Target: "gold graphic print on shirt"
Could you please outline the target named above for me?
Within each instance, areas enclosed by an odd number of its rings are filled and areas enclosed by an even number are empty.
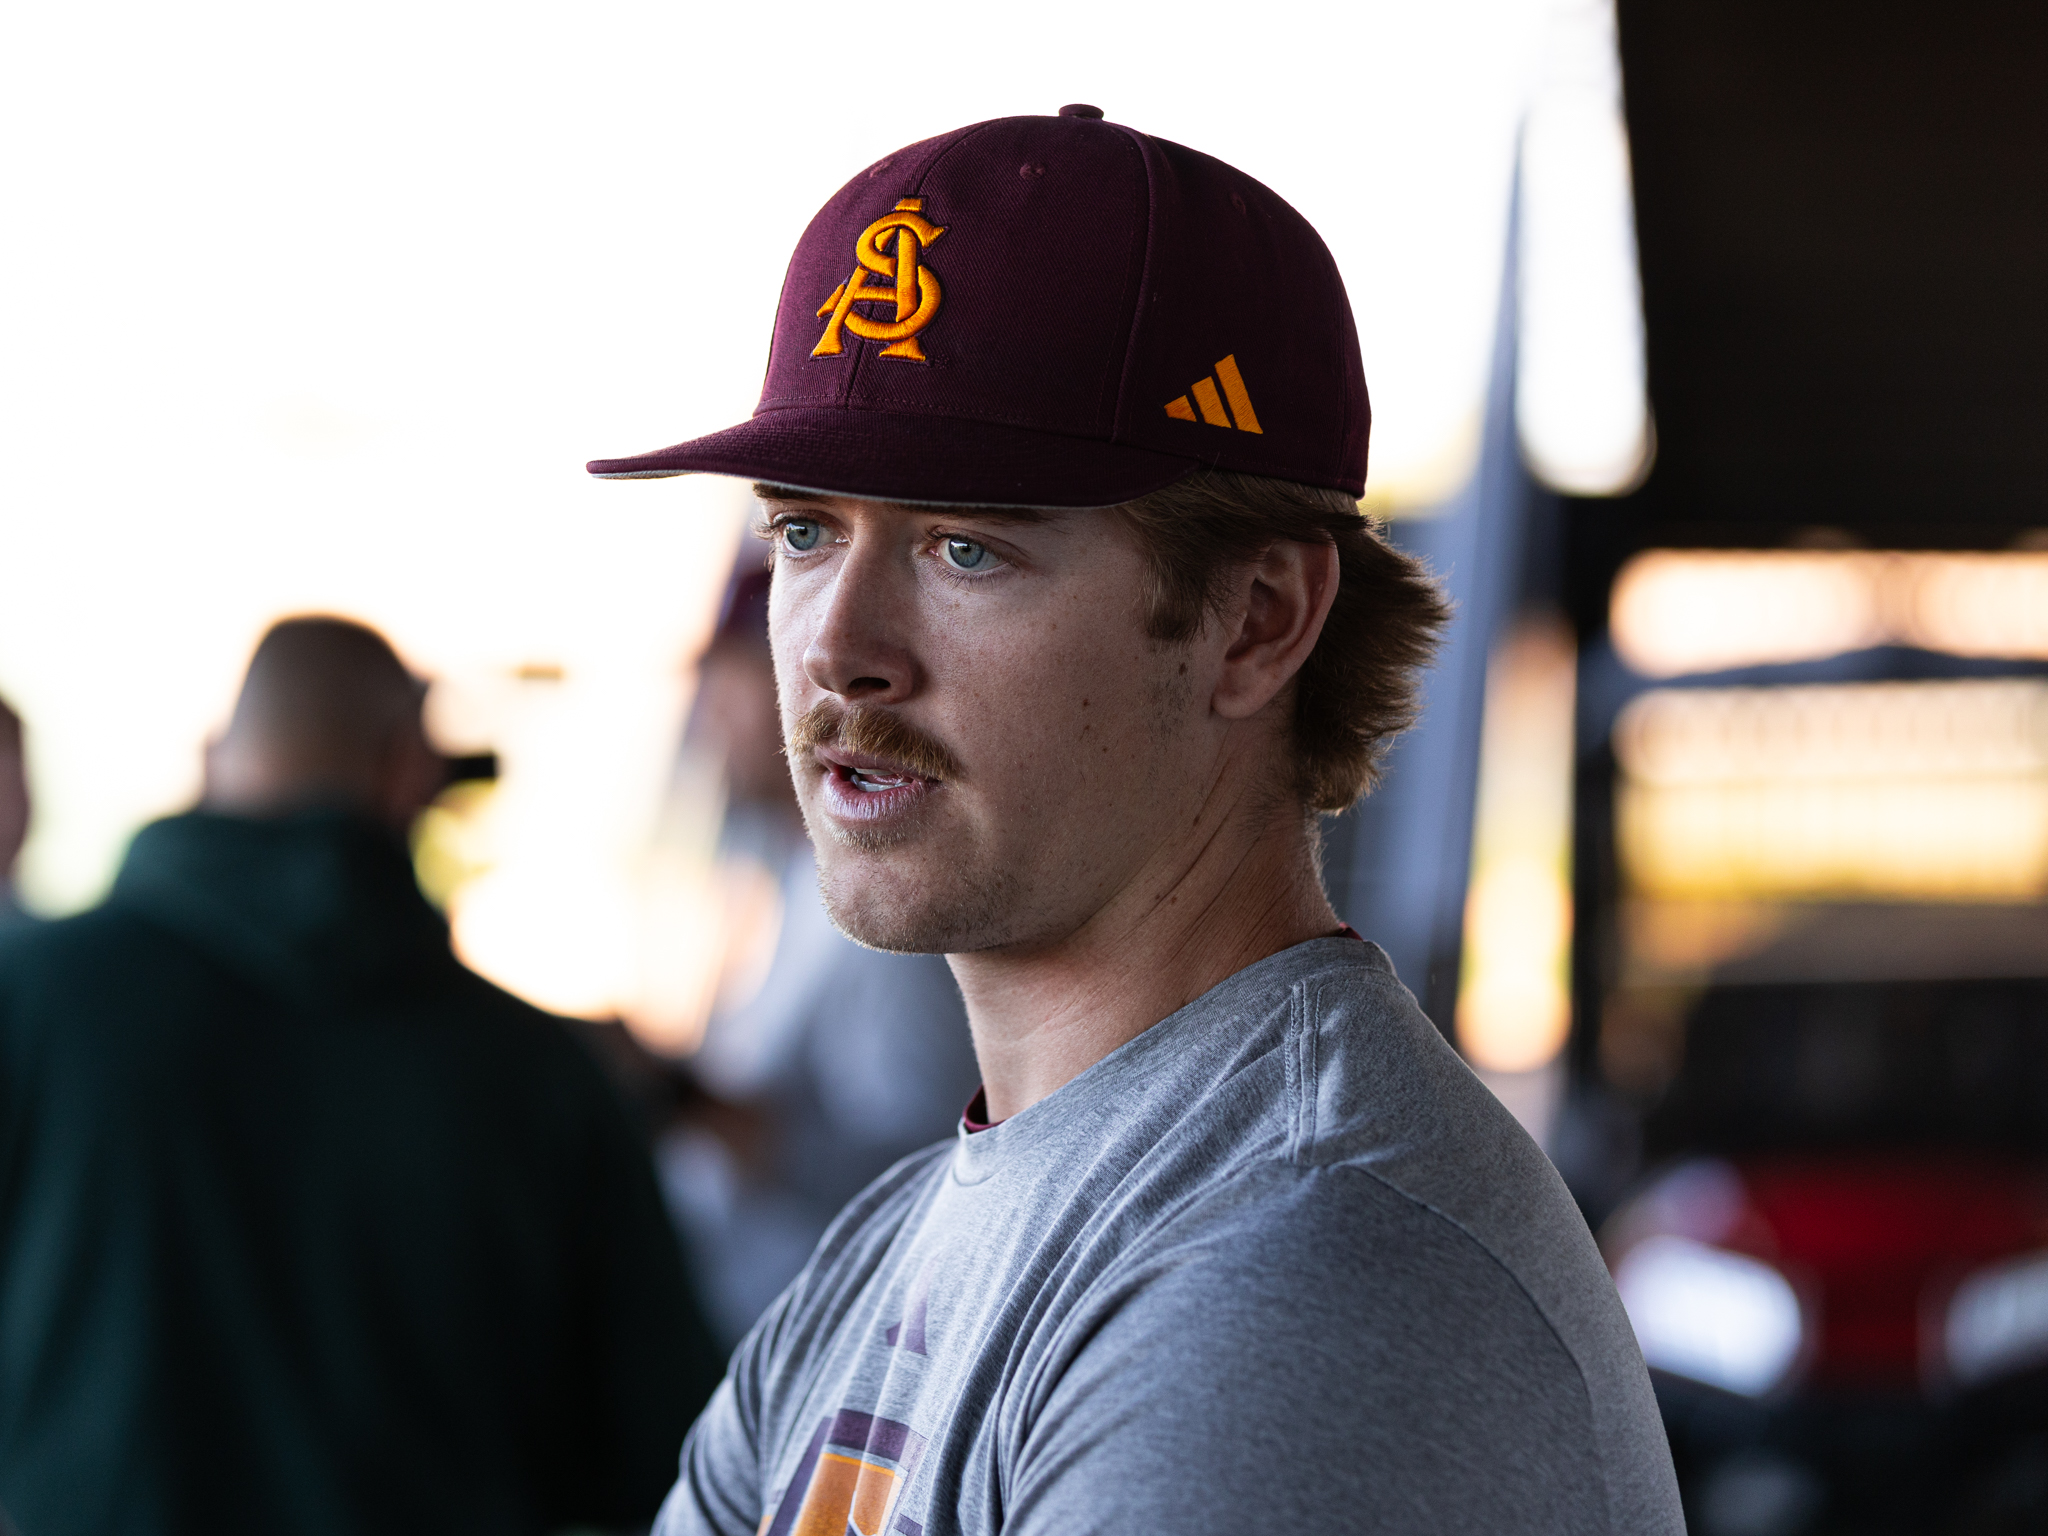
[[[821,1421],[780,1502],[761,1522],[760,1536],[873,1536],[883,1536],[927,1441],[901,1423],[849,1409]],[[923,1536],[921,1525],[907,1516],[895,1515],[895,1536]]]

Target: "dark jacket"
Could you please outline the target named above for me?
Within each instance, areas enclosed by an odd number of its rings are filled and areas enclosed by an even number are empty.
[[[156,823],[139,834],[106,905],[78,917],[0,934],[0,1500],[26,1536],[530,1532],[646,1521],[672,1480],[681,1439],[718,1375],[644,1151],[600,1071],[557,1020],[511,998],[458,964],[396,838],[344,815],[320,813],[262,822],[197,813]]]

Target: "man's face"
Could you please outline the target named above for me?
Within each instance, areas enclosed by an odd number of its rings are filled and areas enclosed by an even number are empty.
[[[1040,523],[832,498],[765,502],[775,561],[770,623],[783,723],[800,804],[818,854],[823,893],[834,919],[851,937],[880,949],[954,953],[1059,942],[1115,898],[1155,880],[1164,853],[1185,840],[1213,774],[1220,731],[1208,708],[1201,649],[1160,645],[1143,632],[1144,558],[1122,526],[1100,512],[1057,514]]]

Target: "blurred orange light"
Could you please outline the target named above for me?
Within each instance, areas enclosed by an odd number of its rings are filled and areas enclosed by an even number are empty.
[[[1699,552],[1649,551],[1632,559],[1615,581],[1609,628],[1622,659],[1640,674],[1666,676],[1823,656],[1878,643],[1884,633],[1861,556],[1798,552]]]
[[[2048,552],[1922,555],[1893,558],[1890,570],[1900,640],[1961,655],[2048,658]]]
[[[1855,551],[1654,551],[1635,556],[1615,580],[1609,626],[1620,657],[1638,673],[1658,677],[1814,659],[1881,644],[1903,644],[1965,656],[2048,658],[2048,552],[1918,553]]]
[[[1664,898],[1799,897],[2020,901],[2048,895],[2048,683],[2001,680],[1650,692],[1629,705],[1613,737],[1624,780],[1617,812],[1623,862],[1639,892]]]
[[[1455,1013],[1458,1046],[1475,1066],[1493,1072],[1531,1072],[1556,1058],[1569,1030],[1568,955],[1572,913],[1568,878],[1575,656],[1571,639],[1560,625],[1538,622],[1521,627],[1504,642],[1488,670],[1472,871],[1465,918],[1465,957]]]

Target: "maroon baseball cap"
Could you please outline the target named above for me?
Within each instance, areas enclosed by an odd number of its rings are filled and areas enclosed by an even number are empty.
[[[600,478],[650,478],[705,472],[870,499],[955,504],[1085,507],[1115,504],[1166,486],[1199,465],[1363,493],[1371,415],[1353,318],[1334,260],[1312,226],[1272,191],[1221,161],[1068,106],[1057,116],[986,121],[904,148],[862,171],[827,203],[803,234],[783,284],[763,392],[748,422],[665,449],[587,465]]]

